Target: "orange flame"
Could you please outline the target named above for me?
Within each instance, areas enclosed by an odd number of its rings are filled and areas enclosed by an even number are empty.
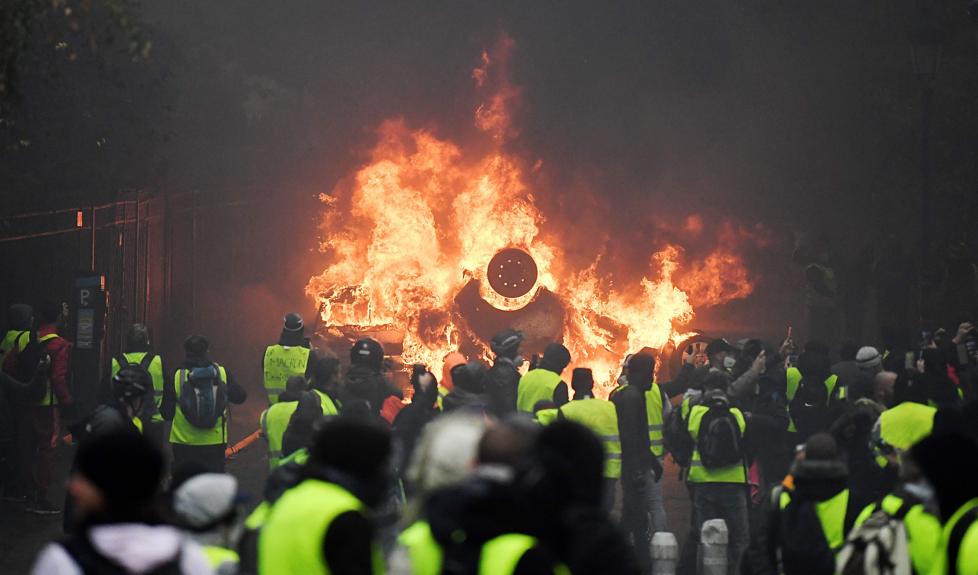
[[[683,248],[667,244],[651,256],[647,273],[639,283],[623,289],[613,287],[612,279],[598,274],[598,261],[580,272],[565,272],[561,247],[540,237],[545,222],[524,179],[524,162],[500,149],[503,141],[516,136],[510,113],[521,92],[508,81],[504,68],[515,44],[505,35],[492,53],[482,52],[481,64],[471,73],[478,89],[494,88],[487,101],[475,109],[475,125],[497,145],[482,157],[470,157],[460,147],[425,130],[412,130],[400,119],[383,121],[368,162],[321,199],[324,205],[321,250],[329,254],[333,263],[309,282],[305,291],[322,305],[322,322],[330,327],[389,328],[404,332],[402,359],[407,363],[423,363],[439,374],[443,357],[457,349],[465,328],[455,309],[454,298],[470,280],[480,281],[480,295],[489,304],[501,310],[522,308],[543,288],[556,294],[566,311],[562,337],[577,364],[593,368],[596,382],[607,387],[617,378],[623,356],[647,346],[656,348],[679,341],[682,327],[694,317],[694,306],[710,306],[751,294],[750,277],[739,258],[731,250],[718,250],[701,261],[683,262]],[[485,280],[487,264],[498,251],[513,246],[530,253],[538,267],[537,286],[523,298],[507,299],[494,292]],[[702,230],[702,218],[693,215],[686,226]]]

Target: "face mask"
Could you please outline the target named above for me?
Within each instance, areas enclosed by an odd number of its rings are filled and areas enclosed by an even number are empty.
[[[907,493],[920,500],[923,504],[925,509],[936,515],[938,511],[936,496],[933,486],[924,479],[918,480],[920,481],[905,484],[904,489]]]
[[[736,358],[730,356],[726,356],[723,361],[723,365],[724,369],[729,370],[733,369],[736,364]]]

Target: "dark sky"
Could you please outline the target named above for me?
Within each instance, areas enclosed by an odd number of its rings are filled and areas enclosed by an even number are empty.
[[[141,15],[154,46],[150,61],[132,65],[115,61],[67,70],[53,89],[41,70],[27,70],[23,127],[31,132],[32,145],[17,156],[5,154],[2,174],[25,201],[78,204],[122,188],[193,189],[221,200],[260,192],[295,219],[287,229],[270,229],[258,221],[245,237],[286,236],[305,253],[314,241],[315,194],[329,190],[361,162],[380,121],[396,116],[460,142],[471,138],[475,97],[470,74],[482,51],[505,32],[517,43],[511,64],[513,81],[524,90],[517,121],[521,136],[507,145],[530,164],[541,159],[544,167],[532,184],[540,186],[540,203],[563,234],[586,241],[596,228],[616,230],[608,250],[627,260],[659,222],[675,223],[691,213],[703,213],[708,230],[727,219],[750,227],[760,222],[778,242],[767,253],[755,254],[757,268],[770,276],[782,275],[793,232],[828,233],[839,251],[852,256],[863,243],[893,233],[914,234],[919,168],[919,99],[910,61],[911,1],[819,2],[680,0],[617,2],[563,1],[324,2],[320,0],[144,0]],[[935,185],[945,192],[937,213],[950,220],[961,215],[960,198],[973,197],[978,117],[972,98],[978,81],[978,45],[960,2],[939,1],[948,32],[935,107]]]

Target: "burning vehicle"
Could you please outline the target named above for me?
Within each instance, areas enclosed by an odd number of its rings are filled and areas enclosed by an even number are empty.
[[[423,363],[439,374],[444,356],[456,350],[471,358],[489,359],[488,341],[496,331],[511,326],[525,333],[524,356],[541,351],[547,342],[562,341],[571,351],[574,364],[589,366],[605,393],[613,386],[625,354],[652,347],[677,364],[681,352],[695,352],[703,337],[687,327],[694,317],[694,306],[716,305],[751,294],[753,286],[744,264],[726,243],[719,246],[704,258],[688,259],[682,246],[649,239],[648,263],[640,281],[620,284],[600,267],[600,256],[582,268],[579,257],[570,258],[562,237],[548,228],[527,176],[539,168],[510,153],[504,144],[517,134],[509,113],[519,100],[519,89],[510,83],[504,69],[514,43],[504,36],[493,51],[485,51],[472,76],[483,101],[474,110],[474,124],[482,140],[467,148],[424,129],[411,129],[403,119],[386,120],[377,130],[378,138],[364,165],[321,197],[323,204],[321,249],[332,263],[310,280],[305,291],[320,304],[320,337],[338,348],[363,335],[378,339],[398,365]],[[694,214],[685,225],[703,227]]]

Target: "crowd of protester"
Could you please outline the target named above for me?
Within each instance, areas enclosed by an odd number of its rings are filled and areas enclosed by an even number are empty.
[[[144,326],[133,325],[123,354],[113,359],[107,392],[93,413],[76,414],[68,430],[60,429],[59,411],[73,403],[67,377],[71,343],[56,334],[61,308],[44,306],[36,323],[28,306],[12,307],[4,340],[0,389],[0,478],[5,498],[24,500],[25,510],[41,514],[64,513],[65,538],[42,549],[32,572],[38,575],[88,573],[281,574],[639,574],[656,569],[653,542],[657,533],[680,533],[679,574],[702,573],[704,558],[701,530],[705,523],[721,519],[727,535],[726,564],[729,573],[767,574],[894,573],[978,573],[978,334],[970,322],[925,334],[906,350],[845,343],[837,351],[822,342],[710,341],[702,353],[690,348],[679,371],[666,380],[655,350],[643,349],[625,358],[614,389],[597,387],[592,372],[557,341],[527,365],[521,354],[522,334],[511,328],[491,338],[492,366],[453,352],[438,375],[417,364],[404,391],[392,383],[382,344],[366,337],[350,347],[348,365],[329,350],[311,350],[299,315],[286,315],[281,337],[261,358],[268,407],[258,421],[268,455],[268,478],[260,502],[245,505],[236,479],[225,471],[229,411],[248,396],[225,367],[209,357],[207,338],[196,334],[185,339],[185,358],[172,374],[165,371]],[[78,445],[62,509],[50,501],[51,450],[67,430]],[[663,477],[677,467],[689,496],[690,524],[665,516]]]

